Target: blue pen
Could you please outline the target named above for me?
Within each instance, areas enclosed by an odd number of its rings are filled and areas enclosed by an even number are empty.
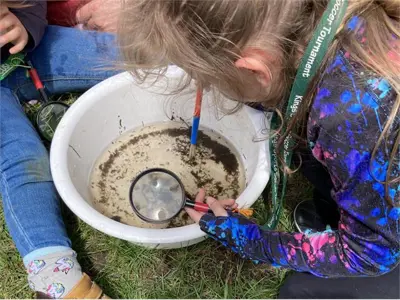
[[[199,127],[201,111],[201,107],[203,92],[201,88],[198,88],[196,94],[195,110],[194,111],[192,125],[191,138],[190,142],[191,142],[189,153],[189,158],[192,159],[194,158],[195,154]]]

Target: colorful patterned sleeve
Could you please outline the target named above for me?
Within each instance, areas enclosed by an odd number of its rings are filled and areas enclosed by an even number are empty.
[[[312,234],[290,233],[262,230],[258,225],[243,217],[235,214],[224,217],[216,217],[209,214],[204,216],[200,222],[201,229],[246,259],[307,272],[323,277],[362,276],[375,276],[388,272],[398,265],[400,257],[400,208],[390,205],[385,199],[385,188],[381,182],[385,180],[388,167],[388,153],[393,147],[396,133],[399,129],[399,117],[392,126],[392,134],[385,145],[379,148],[374,158],[372,153],[395,100],[395,94],[386,80],[374,77],[350,63],[346,53],[340,53],[326,71],[313,104],[308,125],[308,137],[313,153],[317,160],[328,169],[334,185],[333,196],[340,210],[341,217],[337,231],[328,231]],[[390,186],[388,193],[390,200],[398,206],[400,202],[400,188],[398,183]],[[392,168],[392,178],[400,175],[400,167],[398,161]]]

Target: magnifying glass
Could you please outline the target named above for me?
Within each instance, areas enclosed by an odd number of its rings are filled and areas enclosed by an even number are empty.
[[[28,59],[26,62],[30,68],[29,67],[28,72],[36,88],[40,95],[42,105],[39,109],[36,115],[35,119],[36,127],[42,137],[50,143],[57,127],[62,118],[69,107],[67,104],[61,102],[53,101],[49,101],[47,94],[35,68],[33,66],[31,62]]]
[[[63,103],[59,102],[48,102],[42,106],[37,113],[36,118],[36,125],[39,132],[42,137],[50,143],[54,135],[56,129],[59,123],[66,112],[68,110],[69,106]]]
[[[193,201],[189,199],[185,196],[185,191],[183,185],[178,176],[168,170],[160,168],[153,168],[140,173],[134,180],[131,185],[129,195],[130,202],[133,209],[137,216],[146,222],[153,223],[165,223],[176,217],[185,206],[190,207],[198,211],[208,213],[213,213],[207,204]]]

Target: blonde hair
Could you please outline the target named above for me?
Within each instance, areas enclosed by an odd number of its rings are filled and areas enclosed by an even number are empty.
[[[210,84],[222,91],[232,90],[240,98],[247,86],[249,78],[255,78],[235,67],[235,61],[240,58],[243,50],[250,48],[261,49],[279,60],[280,70],[273,73],[270,94],[264,99],[256,99],[268,107],[281,108],[284,103],[281,99],[287,99],[302,54],[329,0],[179,0],[125,0],[118,31],[119,41],[124,57],[125,68],[134,73],[137,78],[144,80],[147,75],[158,69],[160,73],[170,64],[176,64],[188,72],[189,79],[186,84],[194,77],[199,84]],[[400,100],[400,65],[388,59],[388,52],[393,50],[393,37],[400,38],[399,24],[400,20],[400,0],[350,0],[344,22],[348,22],[353,15],[366,18],[366,37],[368,44],[362,47],[355,36],[342,29],[337,34],[319,71],[319,75],[340,47],[351,52],[355,61],[387,79],[398,95],[382,133],[373,151],[373,157],[380,147],[384,146],[391,135],[395,134],[394,146],[391,151],[385,182],[386,198],[389,204],[394,205],[389,196],[389,185],[400,182],[400,177],[390,178],[392,170],[398,156],[400,137],[399,129],[392,128],[396,118],[399,114]],[[278,146],[281,147],[286,136],[291,132],[295,137],[304,138],[308,112],[311,106],[320,76],[316,75],[297,115],[288,123],[286,132],[277,132],[280,136]]]

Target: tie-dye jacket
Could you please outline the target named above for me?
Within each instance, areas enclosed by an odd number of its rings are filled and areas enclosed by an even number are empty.
[[[323,277],[358,276],[374,276],[388,272],[398,265],[400,258],[400,207],[392,207],[384,200],[385,192],[384,185],[378,181],[384,181],[388,164],[388,155],[383,147],[379,149],[369,168],[373,150],[395,101],[396,94],[386,80],[376,76],[352,62],[350,54],[340,50],[324,74],[310,112],[308,124],[308,140],[314,156],[329,172],[334,185],[333,196],[339,207],[341,216],[338,229],[312,234],[278,232],[262,230],[257,224],[237,214],[231,214],[227,217],[216,217],[210,214],[204,215],[200,221],[202,230],[243,257],[255,261],[307,272]],[[362,44],[365,40],[363,36],[364,27],[362,19],[354,18],[348,23],[348,29],[354,33]],[[400,188],[398,183],[391,186],[388,194],[393,202],[400,204]],[[393,148],[396,133],[399,129],[400,117],[398,116],[391,130],[392,134],[387,145],[389,149]],[[397,159],[392,171],[393,176],[400,177],[400,166]]]

